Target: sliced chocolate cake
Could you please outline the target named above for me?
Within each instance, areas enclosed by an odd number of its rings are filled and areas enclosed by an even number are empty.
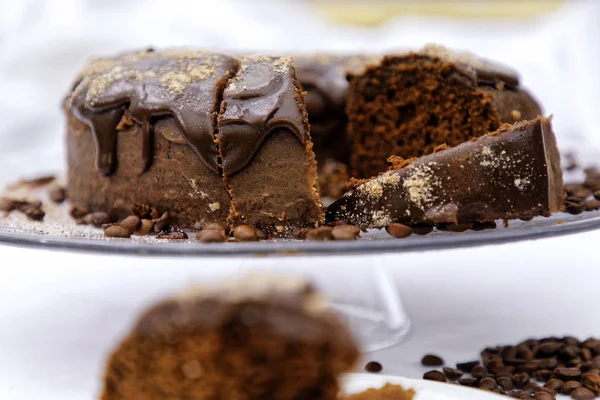
[[[320,294],[306,281],[294,278],[254,275],[212,286],[202,286],[156,305],[145,313],[132,331],[111,355],[106,368],[102,400],[152,400],[177,399],[200,400],[229,399],[249,400],[268,399],[276,400],[305,399],[337,400],[339,391],[338,376],[352,369],[358,359],[359,351],[349,331]]]
[[[393,222],[400,222],[408,225],[421,224],[455,224],[465,222],[490,222],[498,219],[531,218],[537,216],[547,216],[560,210],[562,203],[562,175],[559,155],[549,119],[539,117],[534,120],[503,126],[497,131],[454,147],[441,150],[420,158],[409,160],[392,158],[395,168],[361,184],[327,208],[326,217],[329,222],[342,221],[364,228],[382,228]]]

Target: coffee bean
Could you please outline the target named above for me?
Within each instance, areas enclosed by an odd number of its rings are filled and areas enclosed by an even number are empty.
[[[468,361],[470,362],[457,363],[456,365],[457,369],[458,369],[464,372],[471,372],[474,367],[480,364],[479,361]]]
[[[324,226],[322,226],[317,228],[311,229],[306,233],[306,239],[312,241],[327,241],[332,240],[332,232],[333,228]]]
[[[158,239],[179,240],[186,240],[188,239],[188,235],[184,232],[176,228],[172,227],[170,227],[158,233],[156,237]]]
[[[563,168],[568,171],[570,171],[574,170],[578,168],[578,164],[576,159],[574,155],[572,154],[567,154],[566,156],[565,154],[564,164]]]
[[[35,221],[39,221],[43,220],[45,216],[45,212],[41,209],[41,206],[31,205],[27,206],[19,206],[18,208],[30,219]]]
[[[434,370],[427,372],[423,375],[423,379],[428,380],[443,382],[447,382],[446,378],[442,372]]]
[[[505,391],[509,391],[514,389],[514,384],[512,379],[506,376],[502,376],[497,378],[497,382],[500,387]]]
[[[585,361],[583,362],[577,366],[582,372],[582,373],[586,373],[590,371],[590,370],[594,370],[598,368],[597,367],[595,363],[591,361]],[[589,350],[587,349],[582,349],[585,350]]]
[[[567,381],[562,385],[560,389],[560,393],[568,395],[574,390],[583,386],[580,383],[576,381]]]
[[[494,375],[510,374],[514,372],[516,368],[513,366],[508,365],[504,366],[496,367],[493,368],[489,368],[490,372]]]
[[[148,234],[152,231],[153,231],[154,226],[154,222],[152,220],[146,219],[141,219],[139,228],[138,229],[135,233],[136,235],[143,236]]]
[[[197,240],[203,243],[210,243],[227,242],[227,237],[223,231],[210,229],[207,229],[197,232],[196,237]]]
[[[593,192],[593,195],[595,199],[600,200],[600,190],[597,190]]]
[[[139,217],[135,215],[130,215],[121,221],[119,224],[124,227],[128,229],[132,232],[137,231],[141,224],[141,221]]]
[[[575,368],[559,367],[554,370],[555,376],[564,381],[577,380],[579,380],[582,374],[580,368]]]
[[[593,358],[592,352],[591,350],[587,348],[583,348],[580,352],[581,356],[582,359],[586,361],[591,361]],[[600,200],[599,203],[600,205]]]
[[[255,228],[256,233],[258,240],[267,240],[269,239],[269,235],[264,230],[257,228]]]
[[[535,392],[534,399],[537,400],[554,400],[555,398],[556,397],[551,395],[551,394],[544,392],[537,392],[536,394]]]
[[[576,215],[581,214],[585,209],[585,205],[583,201],[577,199],[576,201],[574,197],[569,197],[565,202],[566,211],[571,214]]]
[[[226,235],[230,232],[229,231],[228,227],[224,224],[218,222],[214,222],[208,224],[203,227],[204,230],[216,230],[224,232]]]
[[[478,365],[480,366],[476,366],[473,368],[471,373],[475,378],[482,379],[488,376],[489,374],[487,368],[483,367],[485,366]]]
[[[474,387],[478,384],[479,380],[476,378],[470,378],[466,377],[468,378],[462,378],[458,380],[458,383],[461,385],[470,387]]]
[[[70,211],[70,215],[74,218],[78,219],[80,218],[84,218],[88,213],[88,211],[84,209],[76,207],[72,207]]]
[[[110,238],[129,238],[132,234],[130,230],[126,228],[116,224],[110,224],[106,225],[105,223],[104,234],[104,236]]]
[[[537,350],[538,356],[551,356],[555,355],[562,346],[562,344],[557,342],[547,342],[540,345]]]
[[[530,381],[530,377],[527,373],[521,372],[523,373],[518,373],[514,375],[514,383],[516,388],[523,389]]]
[[[55,203],[59,204],[63,202],[66,198],[66,192],[65,188],[61,187],[53,187],[49,192],[49,196],[51,200]]]
[[[570,367],[579,367],[579,365],[583,362],[581,358],[579,357],[574,357],[576,358],[572,358],[568,361],[567,361],[566,365]]]
[[[444,360],[440,357],[436,355],[432,354],[428,354],[422,357],[421,364],[425,366],[440,366],[444,365]]]
[[[522,392],[518,390],[514,390],[506,394],[509,394],[507,395],[514,398],[519,399],[521,398]]]
[[[302,240],[306,239],[306,238],[307,233],[312,229],[308,228],[296,228],[292,233],[292,238],[300,240]]]
[[[520,391],[520,399],[529,399],[533,397],[533,393],[531,392],[526,392]]]
[[[539,366],[540,369],[548,370],[552,370],[557,367],[558,363],[558,361],[554,358],[547,358],[549,359],[544,359],[540,361]]]
[[[12,211],[17,208],[17,206],[19,202],[15,200],[6,198],[0,198],[0,211],[8,212]]]
[[[97,227],[101,227],[102,225],[107,224],[111,222],[111,219],[108,213],[104,212],[93,212],[93,213],[86,215],[83,219],[87,224],[91,224]]]
[[[589,374],[586,374],[582,375],[581,381],[580,381],[583,386],[593,391],[598,395],[600,395],[600,376],[587,373]]]
[[[536,385],[534,388],[534,392],[544,392],[549,394],[553,396],[555,396],[557,393],[554,389],[548,388],[544,386],[542,386]]]
[[[486,365],[488,369],[493,369],[500,368],[504,366],[504,363],[501,357],[499,356],[495,356],[497,357],[492,357],[488,363]]]
[[[570,183],[572,184],[567,184],[563,185],[563,188],[566,192],[568,196],[573,196],[578,197],[584,199],[588,197],[588,196],[592,194],[592,191],[588,188],[583,185],[584,184],[574,183]]]
[[[589,188],[593,190],[597,190],[600,186],[600,174],[593,173],[595,174],[588,174],[585,179],[584,181],[584,185]]]
[[[423,224],[416,224],[411,226],[413,233],[417,234],[418,235],[426,235],[432,232],[434,228],[434,226],[433,225]]]
[[[243,242],[256,241],[258,240],[258,236],[255,229],[248,225],[237,225],[233,230],[233,237],[237,240]]]
[[[334,227],[331,233],[333,240],[356,240],[359,236],[360,230],[357,226],[351,225],[343,225]]]
[[[594,211],[600,209],[600,200],[596,199],[591,199],[584,202],[586,211]]]
[[[545,382],[550,379],[553,374],[553,372],[549,370],[538,370],[533,373],[533,378],[541,382]]]
[[[530,392],[534,393],[538,391],[537,389],[540,386],[535,383],[531,382],[528,383],[521,389],[525,392]]]
[[[444,367],[443,370],[444,375],[450,380],[454,381],[460,378],[463,374],[463,372],[457,369],[450,368],[448,367]]]
[[[367,372],[374,373],[378,373],[382,371],[382,365],[378,362],[374,361],[370,361],[365,365],[365,369]]]
[[[545,387],[551,389],[558,392],[564,383],[563,381],[559,379],[554,378],[549,380],[548,380],[544,386]]]
[[[539,369],[540,360],[532,360],[527,362],[527,363],[516,367],[516,371],[519,372],[525,372],[530,374],[534,372]]]
[[[154,231],[158,233],[159,232],[164,231],[168,226],[170,222],[170,213],[166,210],[160,217],[160,218],[154,220]]]
[[[400,238],[405,238],[411,235],[413,231],[410,227],[400,223],[394,222],[388,225],[387,224],[386,230],[388,234],[395,238],[402,239]]]
[[[580,388],[575,389],[570,393],[571,397],[575,400],[590,400],[595,399],[596,396],[593,391],[584,387],[580,387]]]
[[[497,383],[493,378],[489,377],[482,378],[479,382],[477,387],[479,388],[491,390],[498,388],[498,384]]]

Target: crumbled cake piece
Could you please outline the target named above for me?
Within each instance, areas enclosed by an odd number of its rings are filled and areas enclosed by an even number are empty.
[[[416,392],[412,389],[405,389],[401,386],[388,383],[379,389],[371,388],[359,393],[342,397],[342,400],[413,400]]]

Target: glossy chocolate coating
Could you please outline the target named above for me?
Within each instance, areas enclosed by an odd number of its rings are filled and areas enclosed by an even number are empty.
[[[207,166],[216,173],[218,169],[218,152],[215,142],[215,120],[219,105],[220,93],[228,78],[234,74],[240,62],[234,57],[213,53],[188,50],[166,50],[160,52],[148,51],[126,54],[113,58],[104,58],[91,60],[80,75],[76,84],[65,105],[72,110],[75,116],[90,127],[96,143],[97,150],[96,167],[102,175],[110,175],[115,168],[116,138],[117,127],[126,109],[132,119],[143,126],[144,132],[142,172],[149,167],[152,157],[152,118],[167,115],[173,117],[184,139]]]
[[[498,131],[469,142],[416,159],[402,168],[386,172],[359,186],[328,207],[325,218],[330,222],[340,220],[364,228],[381,228],[392,222],[401,222],[409,224],[426,223],[430,224],[466,222],[486,222],[500,219],[527,218],[540,215],[547,216],[560,209],[562,201],[562,179],[559,155],[549,119],[540,118],[503,127]]]
[[[234,78],[229,83],[223,94],[219,119],[219,136],[218,140],[222,157],[222,167],[226,176],[230,176],[238,172],[246,166],[270,134],[276,131],[283,130],[291,132],[304,144],[309,138],[309,128],[303,110],[299,108],[300,95],[296,88],[295,67],[290,57],[247,56],[242,58],[241,66]]]

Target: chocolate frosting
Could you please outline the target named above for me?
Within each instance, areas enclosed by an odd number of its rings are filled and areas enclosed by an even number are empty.
[[[430,224],[468,222],[487,222],[503,218],[528,218],[539,215],[547,216],[560,209],[562,201],[562,180],[559,155],[549,119],[539,117],[532,121],[527,121],[504,127],[496,132],[466,143],[416,159],[403,168],[386,172],[359,186],[328,207],[325,218],[330,222],[340,220],[365,228],[381,228],[392,222],[401,222],[409,224],[426,223]]]
[[[100,173],[107,176],[113,172],[115,165],[117,127],[126,109],[131,118],[143,126],[143,161],[142,172],[149,167],[152,159],[152,118],[167,115],[173,117],[185,140],[208,168],[218,173],[218,152],[215,142],[215,117],[219,104],[220,92],[227,79],[235,73],[239,64],[238,59],[225,55],[206,52],[183,50],[166,50],[161,52],[147,51],[125,54],[115,58],[103,58],[91,60],[80,75],[66,104],[73,112],[75,116],[90,127],[97,147],[96,166]]]
[[[305,143],[309,137],[308,124],[305,111],[295,76],[295,67],[290,57],[254,56],[242,57],[241,67],[225,89],[219,117],[219,135],[218,140],[222,158],[222,165],[225,175],[230,176],[244,168],[256,153],[269,134],[279,130],[286,130],[296,135],[301,142]]]

